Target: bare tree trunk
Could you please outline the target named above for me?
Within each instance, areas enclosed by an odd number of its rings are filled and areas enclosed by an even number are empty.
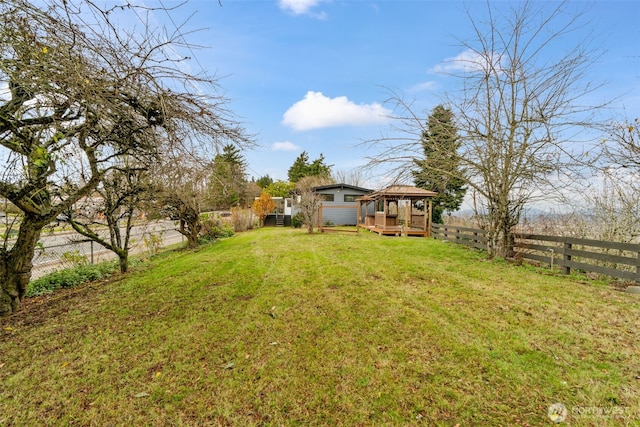
[[[180,221],[180,227],[178,231],[187,238],[187,244],[189,249],[194,249],[198,247],[199,243],[198,239],[201,226],[199,219],[196,218],[194,221],[190,221],[188,222],[182,219]]]
[[[487,240],[487,254],[488,258],[494,258],[498,251],[498,239],[497,232],[490,227],[489,227],[486,234]]]
[[[514,251],[515,240],[511,225],[506,225],[507,229],[502,231],[501,251],[502,257],[507,258],[513,258],[515,252]]]
[[[122,251],[118,253],[120,273],[126,273],[128,269],[128,251]]]
[[[32,217],[26,216],[21,224],[18,237],[14,246],[8,251],[3,249],[0,253],[0,280],[2,283],[0,290],[0,316],[8,315],[16,312],[20,310],[22,301],[25,295],[27,287],[31,277],[32,263],[36,245],[40,237],[41,230],[44,225],[42,221]]]
[[[489,208],[489,215],[487,227],[487,249],[488,255],[491,259],[496,256],[504,258],[513,257],[515,240],[513,233],[513,226],[519,222],[519,216],[520,207],[500,207],[505,203],[495,202],[493,208]]]

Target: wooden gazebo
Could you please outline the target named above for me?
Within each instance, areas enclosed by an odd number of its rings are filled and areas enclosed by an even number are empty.
[[[438,193],[406,185],[392,185],[382,190],[374,192],[357,199],[357,225],[382,235],[424,236],[431,236],[432,199]],[[422,203],[422,210],[417,209],[416,205]]]

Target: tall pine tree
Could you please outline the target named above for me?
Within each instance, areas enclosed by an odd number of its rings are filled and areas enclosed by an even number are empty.
[[[274,182],[272,178],[267,174],[267,175],[261,177],[256,180],[255,182],[260,188],[264,189]]]
[[[303,151],[296,159],[288,171],[288,177],[290,182],[295,183],[306,174],[309,162],[309,157],[307,152]]]
[[[227,209],[234,206],[247,204],[246,195],[247,180],[246,179],[246,161],[243,157],[239,148],[231,144],[228,144],[223,147],[222,152],[215,157],[212,166],[212,172],[210,176],[208,192],[210,207],[215,210],[220,209]]]
[[[466,191],[465,182],[460,165],[455,154],[460,146],[460,142],[454,122],[452,111],[439,104],[428,117],[426,130],[423,132],[421,141],[425,158],[414,159],[417,169],[413,170],[414,182],[417,187],[437,192],[438,196],[433,199],[433,223],[443,223],[442,215],[444,211],[451,212],[458,210],[464,198]]]
[[[331,169],[332,165],[326,165],[324,161],[325,161],[323,154],[320,154],[320,156],[312,162],[309,161],[309,157],[307,152],[303,151],[296,159],[288,171],[288,177],[290,182],[294,183],[298,182],[301,178],[308,176],[319,176],[325,178],[331,176]]]

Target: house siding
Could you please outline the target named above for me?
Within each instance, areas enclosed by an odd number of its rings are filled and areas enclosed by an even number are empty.
[[[323,204],[323,212],[322,225],[356,225],[356,206],[339,206],[335,205],[331,206],[327,204]]]
[[[323,213],[322,224],[343,225],[356,225],[357,219],[357,203],[354,201],[345,201],[345,196],[354,196],[351,199],[360,197],[371,192],[371,190],[338,184],[334,187],[326,186],[315,189],[317,194],[329,194],[333,195],[333,201],[322,201]]]

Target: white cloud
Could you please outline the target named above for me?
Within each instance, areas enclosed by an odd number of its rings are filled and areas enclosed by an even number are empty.
[[[301,148],[289,141],[284,141],[282,142],[276,142],[272,144],[272,150],[275,151],[296,151],[300,149]]]
[[[288,109],[284,114],[282,123],[296,130],[304,130],[351,125],[367,125],[385,122],[392,112],[378,103],[366,104],[355,104],[345,96],[333,98],[326,97],[320,92],[308,91],[303,100],[297,102]]]
[[[278,4],[281,9],[285,11],[288,11],[296,15],[311,14],[311,10],[321,2],[327,0],[279,0]],[[324,12],[319,14],[315,14],[316,17],[321,18],[325,17]]]
[[[428,81],[417,84],[410,88],[410,92],[414,93],[417,92],[428,91],[432,91],[436,89],[438,84],[434,81]]]
[[[487,56],[480,54],[469,49],[467,49],[456,56],[448,58],[428,70],[429,73],[436,74],[448,74],[456,72],[469,72],[485,70],[489,67]],[[494,67],[501,68],[500,64],[500,59],[496,54],[491,60]]]

